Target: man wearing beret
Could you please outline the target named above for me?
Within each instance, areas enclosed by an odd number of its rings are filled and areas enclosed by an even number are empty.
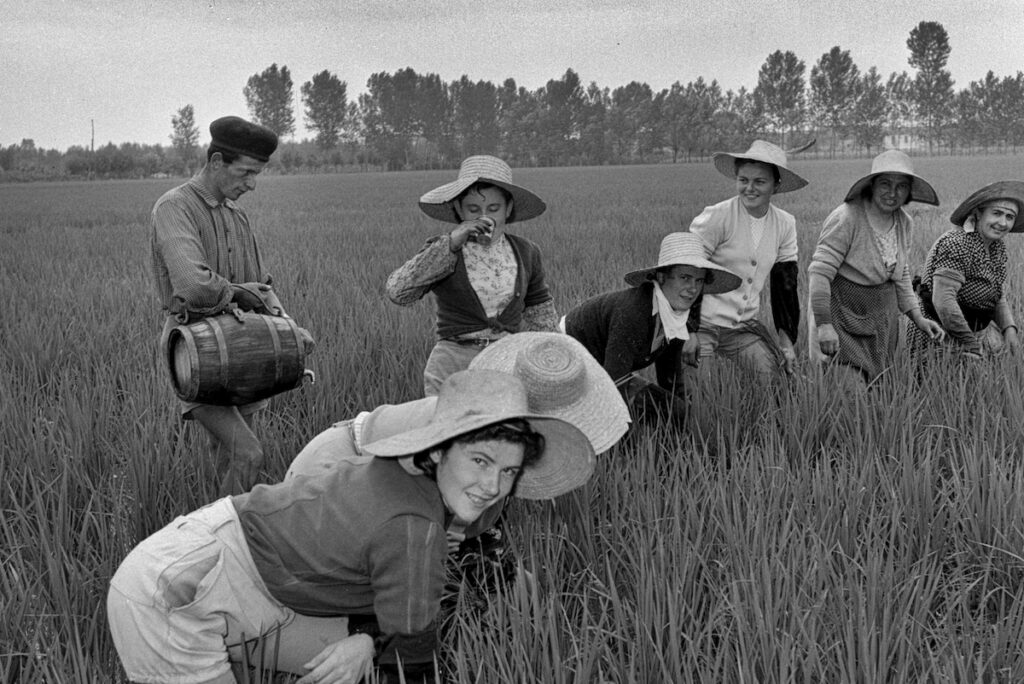
[[[204,167],[186,183],[167,192],[156,202],[151,215],[153,273],[165,320],[160,344],[164,359],[169,332],[178,324],[185,324],[235,308],[260,313],[281,313],[280,304],[270,287],[270,276],[264,272],[254,232],[246,214],[235,202],[243,194],[254,189],[257,175],[261,172],[278,144],[277,135],[267,128],[230,115],[210,123],[211,142]],[[253,413],[267,404],[266,400],[241,406],[217,406],[182,401],[181,410],[184,419],[195,419],[208,432],[222,495],[242,494],[255,483],[264,452],[252,428]]]

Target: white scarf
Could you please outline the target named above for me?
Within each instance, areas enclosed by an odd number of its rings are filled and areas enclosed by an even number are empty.
[[[667,342],[676,339],[686,340],[690,338],[686,325],[689,315],[689,309],[679,312],[674,310],[663,293],[659,284],[655,280],[653,290],[654,292],[652,314],[658,314]]]

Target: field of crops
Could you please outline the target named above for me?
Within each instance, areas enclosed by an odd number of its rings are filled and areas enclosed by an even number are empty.
[[[602,458],[589,486],[553,503],[514,504],[507,527],[522,560],[540,578],[536,588],[510,586],[483,613],[466,607],[445,633],[447,679],[453,682],[1024,682],[1024,374],[1019,359],[1004,357],[965,369],[953,360],[916,382],[903,362],[868,395],[843,394],[805,367],[780,391],[760,385],[726,365],[714,370],[685,433],[641,426]],[[154,350],[161,321],[149,274],[148,214],[154,200],[176,181],[0,185],[0,591],[0,682],[122,682],[103,612],[108,578],[132,545],[176,516],[214,499],[216,487],[195,429],[181,424]],[[263,481],[278,480],[300,447],[332,422],[364,409],[417,397],[423,363],[432,343],[432,306],[396,307],[383,296],[383,279],[439,227],[415,207],[419,194],[454,177],[450,172],[266,177],[243,202],[257,222],[264,256],[285,306],[319,341],[310,363],[319,381],[275,399],[258,428],[269,458]],[[539,242],[558,310],[621,284],[623,272],[654,263],[662,235],[685,226],[700,209],[731,194],[732,183],[706,165],[518,170],[515,177],[547,200],[549,212],[514,231]],[[997,178],[1024,177],[1022,157],[917,159],[918,171],[933,182],[944,204],[940,209],[910,205],[918,225],[911,261],[920,267],[931,241],[949,227],[947,215],[969,191]],[[862,160],[796,163],[812,185],[777,201],[798,218],[802,270],[811,255],[821,221],[870,165]],[[1021,237],[1009,236],[1012,268],[1007,285],[1018,320],[1024,319]]]

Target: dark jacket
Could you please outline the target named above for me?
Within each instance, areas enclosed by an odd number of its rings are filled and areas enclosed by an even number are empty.
[[[597,295],[574,308],[566,315],[565,331],[582,343],[616,382],[632,372],[655,364],[658,383],[661,387],[671,390],[681,371],[682,364],[680,356],[683,344],[682,340],[672,340],[651,351],[657,320],[652,314],[653,284],[648,282],[636,287]],[[699,328],[701,296],[690,310],[687,328],[692,334]]]

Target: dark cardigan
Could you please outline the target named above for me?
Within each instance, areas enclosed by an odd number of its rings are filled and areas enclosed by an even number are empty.
[[[518,267],[515,289],[512,301],[494,318],[488,318],[470,283],[461,251],[457,253],[457,259],[452,273],[435,284],[431,289],[436,298],[437,310],[437,335],[439,339],[451,338],[489,328],[495,331],[518,332],[524,309],[544,303],[553,299],[545,283],[540,251],[537,245],[528,239],[506,233],[505,236],[512,248]]]
[[[680,339],[665,343],[652,352],[651,348],[656,328],[656,317],[652,315],[653,285],[648,282],[632,288],[598,295],[573,308],[566,316],[565,323],[566,332],[582,343],[616,382],[632,372],[655,364],[659,387],[671,390],[681,371],[681,352],[683,343]],[[701,296],[691,308],[686,328],[693,334],[699,328]]]

